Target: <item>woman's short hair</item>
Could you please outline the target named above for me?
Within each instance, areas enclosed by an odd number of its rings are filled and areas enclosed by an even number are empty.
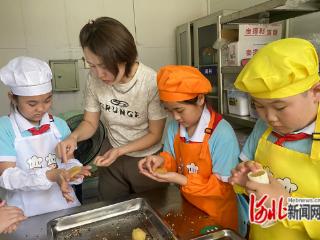
[[[118,64],[125,63],[125,75],[129,76],[130,71],[137,58],[137,51],[134,39],[132,35],[129,31],[123,24],[116,20],[112,18],[108,17],[102,17],[92,20],[88,23],[81,29],[79,37],[81,46],[84,50],[85,47],[97,56],[101,58],[105,67],[112,73],[116,76],[119,73]]]

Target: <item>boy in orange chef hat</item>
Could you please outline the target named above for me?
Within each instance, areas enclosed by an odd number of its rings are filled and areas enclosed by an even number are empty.
[[[160,98],[168,112],[172,114],[173,120],[169,122],[163,150],[159,156],[152,155],[140,160],[138,165],[141,173],[151,178],[160,182],[171,182],[179,185],[183,195],[188,201],[214,218],[219,225],[238,231],[238,222],[237,197],[233,190],[232,186],[227,182],[231,169],[238,164],[239,148],[236,136],[231,126],[205,102],[205,94],[211,92],[212,88],[210,83],[196,68],[188,66],[173,66],[169,65],[161,68],[157,77]],[[156,169],[160,167],[165,168],[165,173],[158,173]],[[241,220],[242,234],[245,234],[245,224]],[[239,209],[244,210],[245,206],[240,204]]]
[[[320,96],[319,67],[317,52],[311,43],[303,39],[289,38],[273,42],[261,49],[257,53],[242,70],[235,83],[237,88],[250,94],[254,102],[258,113],[261,118],[256,124],[251,134],[247,140],[241,153],[240,158],[244,161],[235,168],[229,182],[245,187],[247,193],[254,193],[259,200],[266,193],[269,197],[269,201],[265,205],[270,208],[270,198],[276,199],[277,207],[281,196],[285,201],[289,197],[320,198],[320,147],[319,134],[320,130],[319,105]],[[276,222],[265,229],[261,225],[251,224],[250,239],[269,240],[288,239],[292,240],[313,239],[320,239],[320,222],[318,213],[318,220],[309,220],[305,219],[294,221],[285,220]],[[247,177],[248,172],[257,170],[262,167],[268,171],[270,184],[263,184],[251,181]],[[246,160],[254,160],[257,164]]]

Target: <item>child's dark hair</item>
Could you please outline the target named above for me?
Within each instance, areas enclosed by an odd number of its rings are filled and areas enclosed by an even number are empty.
[[[12,99],[10,101],[10,110],[13,111],[14,111],[15,107],[15,106],[12,100],[18,101],[18,95],[16,95],[12,93],[11,96],[12,94]]]
[[[84,50],[85,47],[89,49],[94,54],[101,58],[105,67],[113,74],[116,76],[119,73],[118,64],[122,63],[126,63],[125,70],[125,75],[129,76],[130,71],[137,58],[137,51],[134,39],[132,35],[129,31],[123,24],[116,20],[112,18],[106,17],[101,17],[93,20],[88,23],[81,29],[79,37],[81,46]]]

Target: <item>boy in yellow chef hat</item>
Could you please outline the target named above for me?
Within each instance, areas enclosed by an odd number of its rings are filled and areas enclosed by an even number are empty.
[[[139,161],[139,168],[141,173],[159,182],[169,182],[181,185],[180,189],[185,199],[214,218],[216,222],[215,223],[238,231],[237,197],[233,190],[231,185],[227,182],[231,169],[235,167],[238,163],[239,146],[234,132],[231,126],[205,102],[205,94],[211,92],[212,88],[210,82],[196,68],[188,66],[171,66],[162,67],[158,73],[157,79],[160,98],[166,109],[172,114],[173,120],[169,122],[163,151],[159,156],[149,156]],[[241,221],[246,217],[239,216],[241,233],[244,234],[247,226]],[[240,205],[238,210],[243,210],[246,206]],[[158,167],[162,167],[162,173],[158,172]]]
[[[265,193],[270,197],[265,206],[270,208],[270,199],[275,199],[278,207],[281,196],[285,201],[289,197],[320,198],[320,143],[318,134],[320,130],[319,105],[320,95],[320,89],[318,69],[319,65],[317,53],[312,44],[306,40],[294,38],[289,38],[273,42],[260,49],[244,68],[234,83],[237,88],[250,94],[260,117],[245,144],[240,156],[242,161],[232,172],[232,177],[228,180],[233,184],[243,186],[249,194],[254,193],[259,200]],[[320,221],[315,220],[309,221],[304,219],[296,221],[289,221],[288,217],[284,220],[278,221],[266,229],[257,224],[251,224],[250,239],[270,239],[274,240],[283,239],[297,240],[308,239],[320,239]],[[247,174],[251,171],[255,171],[262,167],[269,173],[270,184],[262,184],[248,180]],[[259,164],[251,164],[254,162],[246,160],[253,160]]]

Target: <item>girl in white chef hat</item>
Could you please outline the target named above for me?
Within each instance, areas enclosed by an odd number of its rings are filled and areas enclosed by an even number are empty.
[[[82,164],[77,160],[73,159],[66,164],[62,164],[55,154],[55,148],[58,142],[64,139],[71,133],[65,121],[50,114],[48,112],[52,104],[52,87],[51,82],[52,74],[48,64],[40,60],[28,57],[17,57],[12,60],[4,67],[0,69],[0,80],[10,88],[9,97],[11,101],[11,111],[9,115],[0,117],[0,186],[6,190],[6,194],[5,198],[8,204],[14,206],[21,208],[26,216],[31,216],[81,205],[76,197],[74,192],[69,185],[69,181],[73,181],[78,184],[82,182],[83,177],[90,175],[89,167],[82,167]],[[71,176],[73,171],[68,171],[68,169],[77,165],[79,172],[76,176]]]

